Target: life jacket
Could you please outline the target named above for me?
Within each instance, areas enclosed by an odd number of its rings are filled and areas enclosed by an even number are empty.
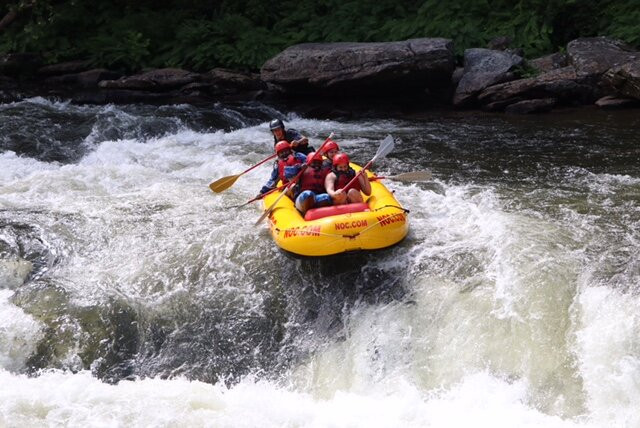
[[[302,164],[301,160],[297,158],[292,154],[287,159],[283,160],[278,160],[278,176],[284,185],[290,181],[285,177],[284,171],[285,173],[285,167],[289,166],[293,166],[297,165]]]
[[[310,190],[317,194],[326,193],[325,186],[325,178],[330,171],[330,169],[323,167],[316,169],[309,166],[302,174],[300,181],[300,187],[299,191],[301,192],[306,190]]]
[[[349,168],[347,172],[339,171],[336,169],[331,170],[337,177],[334,187],[335,190],[341,189],[345,187],[356,175],[355,170]],[[347,190],[353,188],[361,192],[360,180],[358,178]]]

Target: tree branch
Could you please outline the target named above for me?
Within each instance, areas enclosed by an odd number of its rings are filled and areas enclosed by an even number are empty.
[[[10,10],[0,21],[0,33],[16,19],[18,14],[16,10]]]

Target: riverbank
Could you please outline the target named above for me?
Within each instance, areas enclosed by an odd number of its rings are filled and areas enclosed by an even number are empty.
[[[568,43],[564,51],[533,59],[525,59],[520,51],[510,48],[506,38],[495,39],[487,48],[466,49],[460,62],[455,59],[453,41],[446,39],[414,39],[400,42],[303,44],[291,46],[267,61],[258,74],[218,68],[202,73],[176,68],[151,69],[132,75],[124,75],[112,70],[92,68],[88,61],[76,61],[44,66],[35,54],[6,54],[0,61],[0,101],[9,102],[32,96],[64,99],[79,104],[184,104],[203,105],[218,102],[258,101],[292,110],[312,118],[346,118],[384,112],[396,116],[438,108],[481,110],[521,114],[548,112],[559,108],[594,105],[607,109],[640,107],[640,52],[617,40],[603,37],[577,39]]]

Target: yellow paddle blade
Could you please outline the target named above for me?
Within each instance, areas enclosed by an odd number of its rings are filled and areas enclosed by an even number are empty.
[[[241,175],[234,175],[230,176],[227,176],[212,182],[209,186],[212,191],[216,193],[222,192],[232,186],[239,177]]]

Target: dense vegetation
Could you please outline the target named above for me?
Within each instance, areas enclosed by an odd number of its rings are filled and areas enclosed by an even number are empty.
[[[401,40],[418,37],[443,37],[453,39],[458,54],[468,47],[482,47],[495,36],[509,36],[514,40],[513,47],[521,47],[529,58],[561,49],[569,40],[581,36],[607,35],[619,38],[633,45],[640,46],[640,0],[447,0],[284,0],[279,2],[260,0],[135,0],[9,0],[0,6],[0,52],[40,52],[49,63],[75,59],[90,59],[95,65],[131,71],[146,67],[176,66],[199,71],[219,66],[238,69],[256,70],[269,58],[290,45],[303,42],[370,41]]]

